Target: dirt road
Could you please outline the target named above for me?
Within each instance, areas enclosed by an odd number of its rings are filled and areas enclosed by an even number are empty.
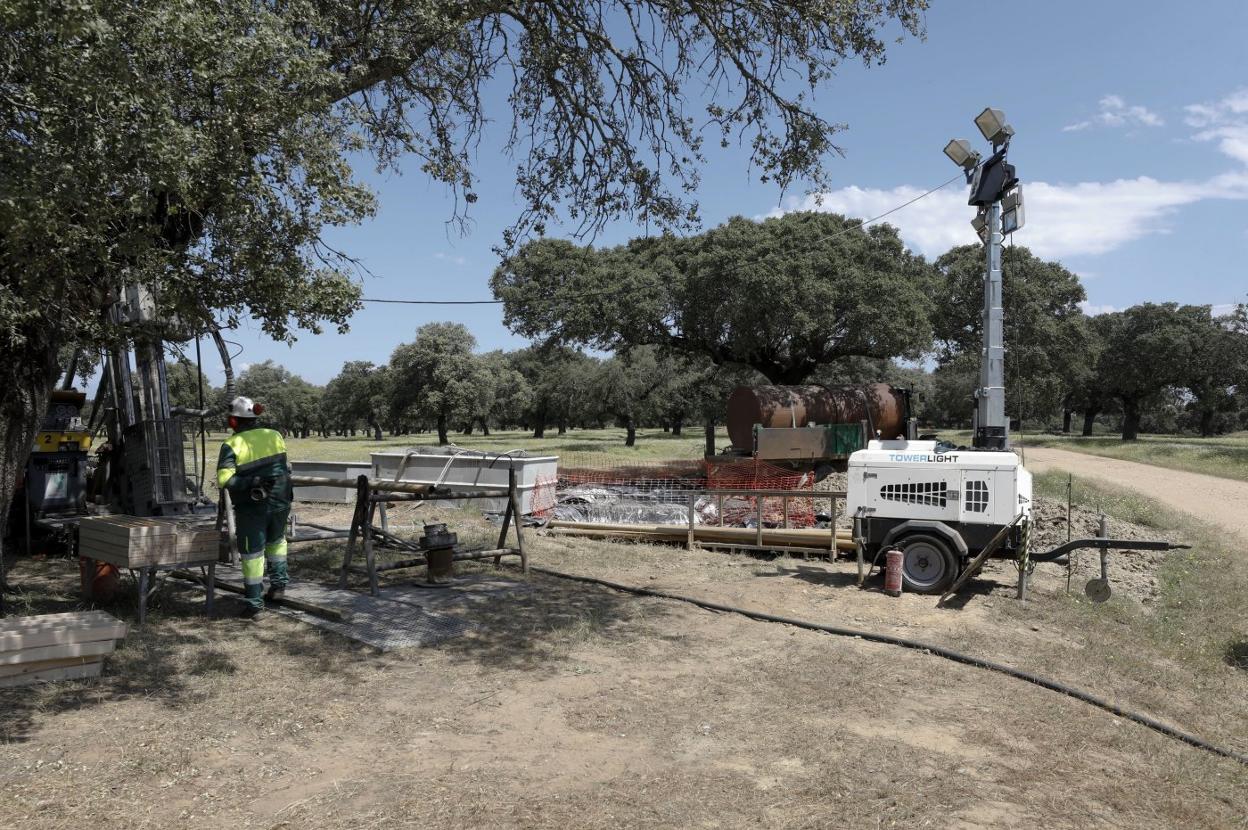
[[[1083,477],[1131,488],[1153,499],[1248,538],[1248,483],[1217,477],[1058,449],[1037,447],[1025,449],[1027,468],[1034,472],[1058,469]]]

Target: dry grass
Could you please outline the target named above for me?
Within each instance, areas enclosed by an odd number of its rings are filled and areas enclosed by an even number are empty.
[[[381,654],[278,616],[256,626],[231,619],[203,620],[195,592],[165,589],[146,628],[132,632],[99,685],[61,684],[1,694],[0,828],[399,827],[1004,827],[1023,826],[1242,827],[1248,811],[1248,774],[1239,767],[1032,686],[928,656],[536,576],[481,614],[479,633],[432,648]],[[1099,607],[1063,594],[1058,573],[1038,571],[1033,601],[1017,604],[1004,567],[978,580],[962,609],[935,610],[930,598],[855,591],[851,565],[528,535],[535,563],[802,616],[922,637],[1041,671],[1145,709],[1222,742],[1248,749],[1248,674],[1217,658],[1217,647],[1243,618],[1225,606],[1245,584],[1212,538],[1166,573],[1160,610],[1149,614],[1121,599]],[[67,562],[21,563],[16,574],[34,610],[73,603]],[[335,574],[341,548],[323,545],[293,554],[294,575],[305,579]],[[472,512],[430,511],[467,539],[497,532]],[[1105,491],[1103,503],[1143,518],[1151,509]],[[391,521],[415,529],[427,514],[396,509]],[[1198,639],[1180,646],[1166,633],[1175,629]],[[391,572],[385,581],[411,579],[412,572]]]

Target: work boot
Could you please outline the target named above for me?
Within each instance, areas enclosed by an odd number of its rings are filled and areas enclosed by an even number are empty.
[[[258,621],[263,618],[265,611],[264,606],[254,606],[249,604],[239,613],[239,617],[247,620]]]
[[[268,602],[274,602],[283,598],[285,594],[285,587],[283,586],[272,585],[270,587],[265,595],[265,600]]]

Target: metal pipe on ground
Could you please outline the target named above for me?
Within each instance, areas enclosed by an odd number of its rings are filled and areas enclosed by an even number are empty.
[[[425,500],[434,500],[494,498],[506,498],[510,492],[506,489],[487,489],[468,491],[449,491],[436,488],[432,485],[414,482],[377,480],[368,480],[370,491],[388,493],[399,493],[423,496]],[[358,486],[358,480],[341,478],[295,475],[289,477],[293,487],[312,486],[342,487],[354,489]],[[383,497],[377,501],[385,501]]]
[[[692,530],[693,541],[707,544],[722,543],[779,549],[790,548],[825,551],[832,550],[833,536],[825,530],[763,529],[761,533],[755,528],[729,528],[698,526]],[[691,533],[687,526],[643,525],[631,526],[553,521],[547,526],[553,531],[567,535],[596,538],[610,538],[687,543]],[[834,547],[838,550],[855,550],[855,544],[850,533],[837,531]]]
[[[486,559],[505,556],[520,556],[519,552],[513,549],[504,548],[498,549],[459,552],[452,554],[451,561],[469,561]],[[424,556],[414,558],[389,562],[379,562],[374,565],[377,572],[428,565]],[[367,568],[353,565],[348,569],[353,573],[367,573]]]

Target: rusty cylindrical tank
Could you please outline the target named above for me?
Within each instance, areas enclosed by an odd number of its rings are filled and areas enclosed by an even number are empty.
[[[904,391],[883,382],[861,386],[827,387],[814,385],[737,387],[728,398],[727,425],[728,433],[734,447],[749,450],[753,444],[753,428],[756,423],[769,428],[798,427],[867,421],[884,438],[895,438],[905,433],[906,404]]]

